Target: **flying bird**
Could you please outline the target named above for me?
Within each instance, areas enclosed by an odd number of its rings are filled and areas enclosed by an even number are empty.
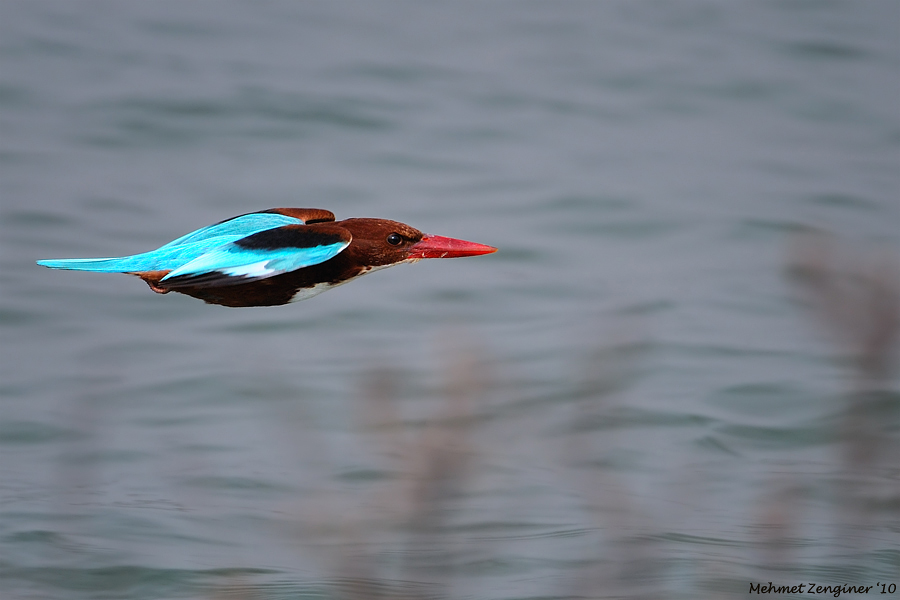
[[[38,260],[37,264],[56,269],[132,274],[141,278],[157,293],[179,292],[214,304],[232,307],[273,306],[306,299],[376,270],[425,258],[450,258],[488,254],[497,251],[494,247],[456,239],[425,234],[403,223],[384,219],[352,218],[336,222],[333,212],[311,208],[275,208],[242,215],[193,231],[149,252],[130,256],[110,258],[82,258]]]

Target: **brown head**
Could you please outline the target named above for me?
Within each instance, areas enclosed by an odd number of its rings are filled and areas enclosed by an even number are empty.
[[[352,235],[352,243],[341,253],[359,264],[374,267],[383,267],[406,261],[427,258],[449,258],[482,255],[496,252],[496,248],[481,244],[440,236],[428,235],[404,223],[383,219],[356,218],[340,221],[334,224],[350,231]]]

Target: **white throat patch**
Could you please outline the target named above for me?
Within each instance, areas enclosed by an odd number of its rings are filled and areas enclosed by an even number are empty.
[[[408,259],[394,264],[392,264],[365,268],[357,275],[342,282],[335,284],[327,282],[316,284],[311,287],[299,289],[291,299],[290,303],[296,302],[308,299],[331,289],[355,280],[362,276],[373,272],[405,263],[417,262],[420,259]]]

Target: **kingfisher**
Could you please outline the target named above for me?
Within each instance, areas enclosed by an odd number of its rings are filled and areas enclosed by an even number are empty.
[[[426,258],[450,258],[481,255],[496,252],[494,247],[452,238],[426,234],[406,224],[386,219],[356,218],[335,221],[335,215],[328,210],[309,208],[275,208],[241,215],[188,233],[152,251],[129,256],[109,258],[38,259],[37,264],[55,269],[131,274],[141,278],[156,293],[178,292],[214,304],[232,307],[276,306],[307,299],[373,271]]]

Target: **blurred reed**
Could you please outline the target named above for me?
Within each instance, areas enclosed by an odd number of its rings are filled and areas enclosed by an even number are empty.
[[[625,597],[638,599],[663,597],[669,587],[659,541],[664,530],[616,464],[616,449],[612,439],[626,424],[623,410],[628,402],[619,396],[636,378],[650,346],[641,333],[641,324],[622,321],[609,333],[599,336],[600,342],[586,360],[583,373],[576,385],[576,398],[565,449],[560,461],[569,466],[569,486],[578,492],[594,528],[602,534],[589,559],[589,565],[559,584],[565,598]]]
[[[772,474],[759,499],[757,522],[760,573],[795,573],[803,567],[801,552],[811,541],[804,538],[805,521],[815,497],[830,497],[828,518],[835,530],[832,539],[819,539],[834,573],[864,573],[871,558],[869,554],[900,514],[900,485],[895,466],[898,449],[898,393],[889,389],[896,370],[897,349],[900,336],[900,268],[892,251],[853,248],[830,233],[808,231],[795,237],[788,249],[786,274],[797,301],[836,351],[835,357],[846,369],[847,388],[835,391],[840,395],[838,411],[824,421],[824,437],[835,442],[839,451],[833,460],[823,459],[828,468],[824,478],[815,477],[795,466],[787,466]]]
[[[822,232],[808,232],[795,239],[788,256],[787,272],[799,301],[813,318],[818,327],[835,345],[839,359],[849,368],[848,386],[843,392],[843,405],[834,422],[832,434],[841,446],[841,458],[832,478],[836,499],[834,522],[838,528],[835,545],[849,554],[870,549],[871,542],[885,530],[884,526],[900,515],[900,480],[896,472],[896,457],[900,454],[897,433],[900,422],[900,395],[890,387],[896,375],[900,330],[900,263],[896,254],[888,249],[858,249],[841,242],[835,235]]]
[[[362,387],[363,413],[361,427],[380,445],[382,455],[389,458],[391,476],[376,496],[367,503],[367,510],[387,517],[392,529],[401,532],[400,551],[393,553],[394,560],[384,561],[376,554],[343,555],[338,562],[339,585],[332,585],[336,598],[357,600],[399,598],[414,600],[448,597],[456,581],[454,566],[465,553],[453,531],[451,523],[455,504],[462,501],[472,462],[477,458],[478,450],[473,438],[473,429],[478,423],[487,381],[486,362],[479,350],[470,347],[460,351],[446,351],[445,378],[441,402],[437,414],[412,427],[398,408],[398,393],[402,383],[400,372],[390,368],[374,368],[366,374]],[[343,548],[368,546],[366,535],[378,535],[373,531],[348,532],[349,538]],[[373,546],[383,550],[383,538],[374,540]]]
[[[896,254],[886,249],[865,251],[852,249],[838,240],[834,235],[821,232],[808,232],[796,238],[789,251],[787,271],[801,301],[808,309],[818,324],[836,343],[842,355],[851,360],[855,378],[853,392],[859,392],[879,388],[890,381],[896,371],[898,343],[900,335],[900,266]]]

